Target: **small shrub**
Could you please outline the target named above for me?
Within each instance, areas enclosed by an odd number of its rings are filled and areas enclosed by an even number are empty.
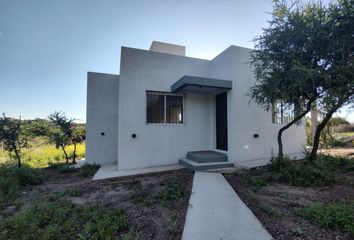
[[[261,205],[259,206],[261,210],[262,210],[266,213],[274,217],[280,217],[281,215],[282,214],[275,209],[277,208],[274,208],[268,205],[263,204],[259,204]]]
[[[164,184],[162,189],[160,190],[156,190],[155,191],[154,186],[149,186],[138,190],[133,194],[131,196],[132,201],[135,203],[144,204],[142,205],[150,206],[159,202],[161,202],[165,205],[169,205],[174,202],[176,202],[183,198],[185,195],[184,189],[183,188],[178,180],[172,180]]]
[[[177,201],[177,200],[181,199],[184,195],[184,191],[179,181],[177,180],[173,181],[168,181],[166,185],[160,193],[160,198],[165,202]]]
[[[317,160],[298,163],[289,161],[288,159],[284,159],[279,162],[271,162],[267,167],[268,173],[267,180],[287,183],[291,185],[298,186],[306,187],[313,186],[325,186],[333,184],[335,181],[335,170],[350,170],[351,162],[348,158],[342,157],[337,157],[325,155],[318,155]]]
[[[346,145],[346,143],[341,140],[337,139],[334,139],[333,143],[333,147],[345,147]]]
[[[130,229],[128,233],[124,235],[123,240],[138,240],[140,239],[138,234],[134,229]]]
[[[303,230],[299,227],[295,227],[290,230],[292,234],[292,235],[297,236],[302,236],[304,234]]]
[[[146,206],[149,206],[155,204],[156,202],[157,197],[155,197],[159,194],[153,189],[153,186],[148,186],[148,187],[141,189],[137,189],[130,197],[131,200],[136,204],[142,204]]]
[[[45,178],[44,174],[38,170],[23,166],[21,168],[11,167],[5,166],[3,164],[0,168],[0,206],[16,199],[20,188],[29,185],[37,185],[43,183]]]
[[[266,182],[263,178],[259,177],[252,177],[248,175],[244,175],[241,177],[241,181],[247,186],[250,187],[252,191],[256,192],[257,191],[263,187],[266,186]]]
[[[67,173],[71,173],[78,172],[78,169],[74,168],[71,164],[63,163],[50,163],[49,166],[49,168],[55,169],[60,173],[64,174]]]
[[[87,177],[93,176],[97,171],[100,167],[99,165],[93,164],[84,164],[79,170],[79,176],[86,178]]]
[[[301,216],[308,219],[313,221],[321,225],[322,227],[335,229],[347,232],[353,236],[354,236],[354,203],[349,204],[339,203],[315,203],[303,208],[297,209],[296,213]]]
[[[17,178],[18,178],[20,186],[33,185],[38,185],[44,182],[44,176],[39,170],[27,167],[22,167],[20,168],[13,168],[13,171],[17,174]]]
[[[169,218],[168,223],[168,232],[172,235],[173,235],[177,234],[178,230],[178,225],[179,227],[177,216],[176,214],[172,214]]]
[[[71,189],[67,189],[64,191],[55,191],[51,192],[48,196],[48,198],[50,201],[54,201],[60,198],[69,197],[78,197],[83,195],[83,190],[78,188],[69,188]]]
[[[128,230],[129,226],[127,218],[123,211],[116,209],[109,209],[105,207],[91,206],[78,206],[66,200],[58,201],[45,201],[23,210],[17,213],[12,217],[6,219],[0,223],[0,239],[6,239],[10,240],[21,239],[37,239],[40,235],[40,239],[114,239],[119,231]]]

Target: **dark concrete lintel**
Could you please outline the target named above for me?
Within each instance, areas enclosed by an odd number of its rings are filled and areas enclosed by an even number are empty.
[[[191,76],[185,75],[171,86],[171,91],[174,92],[194,92],[192,91],[198,92],[202,92],[204,88],[206,90],[204,92],[209,93],[219,92],[221,90],[227,90],[232,89],[232,82],[233,81],[210,78]],[[192,88],[195,87],[197,88]]]

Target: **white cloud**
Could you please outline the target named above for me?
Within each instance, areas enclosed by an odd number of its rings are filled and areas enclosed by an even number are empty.
[[[4,35],[1,31],[0,33],[0,39],[5,37],[4,36]]]

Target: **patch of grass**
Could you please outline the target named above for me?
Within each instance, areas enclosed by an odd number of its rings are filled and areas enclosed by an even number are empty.
[[[340,133],[336,133],[336,137],[341,138],[351,137],[354,136],[354,132],[342,132]]]
[[[315,161],[308,162],[310,161],[300,163],[292,162],[287,159],[281,159],[279,163],[277,159],[276,159],[271,162],[267,167],[268,173],[266,177],[267,181],[273,181],[286,183],[290,185],[306,187],[313,186],[317,187],[330,185],[335,182],[335,173],[337,170],[346,171],[352,171],[354,164],[354,160],[344,157],[324,155],[319,155]]]
[[[124,235],[123,240],[138,240],[140,239],[138,234],[134,229],[130,229],[128,233]]]
[[[177,201],[181,199],[185,194],[182,186],[180,182],[181,181],[175,180],[173,181],[168,181],[166,185],[160,193],[159,196],[160,197],[162,201],[166,202]]]
[[[274,217],[280,217],[281,215],[281,213],[275,208],[268,205],[262,204],[259,205],[259,206],[261,210],[270,215]]]
[[[57,148],[53,145],[42,145],[36,148],[24,149],[22,153],[22,161],[27,165],[33,168],[43,168],[47,167],[51,164],[58,163],[65,161],[65,156],[62,150]],[[0,163],[10,164],[14,162],[11,158],[7,152],[0,150]],[[77,144],[77,150],[76,154],[78,159],[85,157],[85,144],[83,143],[81,144]],[[73,149],[74,149],[73,145],[70,145],[65,148],[69,155],[69,157],[73,157]]]
[[[0,222],[0,239],[14,240],[17,239],[36,239],[40,236],[41,239],[103,239],[114,239],[119,231],[124,231],[129,229],[128,219],[122,210],[96,206],[78,206],[66,200],[60,200],[58,201],[46,201],[38,203],[17,213],[12,217],[4,219]]]
[[[29,185],[37,185],[43,183],[45,178],[44,174],[38,170],[30,168],[26,166],[19,168],[6,166],[4,165],[0,165],[0,206],[5,204],[5,205],[16,199],[18,195],[20,188]]]
[[[241,178],[241,182],[246,186],[251,188],[251,190],[255,192],[262,188],[262,187],[266,186],[266,181],[261,177],[254,177],[247,175],[243,175]]]
[[[293,236],[298,236],[298,237],[303,235],[304,234],[303,230],[299,227],[295,227],[290,230]]]
[[[60,173],[64,174],[67,173],[71,173],[76,172],[79,170],[75,168],[73,168],[71,164],[63,163],[50,163],[48,168],[55,169]]]
[[[168,223],[168,232],[172,235],[176,235],[176,234],[178,231],[178,224],[179,226],[177,216],[176,214],[172,214],[169,218]]]
[[[135,203],[144,204],[142,205],[150,206],[159,202],[161,202],[165,205],[169,206],[173,203],[178,201],[184,197],[185,196],[185,192],[180,182],[181,181],[174,179],[176,180],[171,180],[164,184],[161,190],[156,190],[155,191],[154,186],[149,186],[142,189],[139,189],[133,194],[131,196],[132,201]]]
[[[97,171],[100,167],[100,165],[92,164],[84,164],[79,170],[79,176],[86,178],[87,177],[93,176]]]
[[[60,198],[67,197],[78,197],[83,195],[83,190],[82,190],[78,188],[69,188],[71,189],[67,189],[64,191],[54,191],[49,194],[48,198],[50,201],[54,201]]]
[[[314,203],[306,207],[302,208],[296,210],[296,214],[319,224],[325,228],[329,228],[336,229],[341,231],[346,232],[354,236],[354,202],[350,204],[340,203]]]

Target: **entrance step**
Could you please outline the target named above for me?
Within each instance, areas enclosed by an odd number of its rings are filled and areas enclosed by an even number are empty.
[[[201,163],[191,160],[187,158],[181,158],[183,159],[179,159],[179,163],[191,171],[198,171],[205,170],[216,169],[225,168],[234,167],[233,163],[227,161],[211,162],[207,162]]]
[[[186,157],[189,159],[198,163],[204,163],[221,162],[225,162],[229,159],[228,158],[227,154],[215,151],[207,150],[205,151],[192,151],[187,153]]]

